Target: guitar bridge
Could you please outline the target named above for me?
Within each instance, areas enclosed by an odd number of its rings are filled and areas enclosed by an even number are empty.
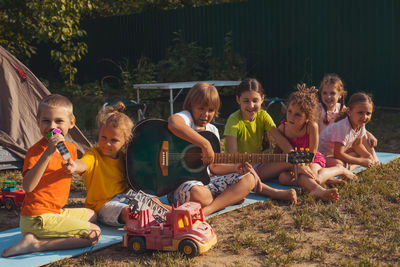
[[[159,157],[159,161],[161,169],[162,175],[164,176],[168,176],[168,162],[169,164],[168,157],[168,141],[163,141],[160,152]]]

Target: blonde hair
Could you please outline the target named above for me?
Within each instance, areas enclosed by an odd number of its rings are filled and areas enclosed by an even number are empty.
[[[290,94],[287,105],[294,104],[298,105],[299,109],[303,112],[305,113],[306,117],[309,121],[315,121],[318,116],[318,98],[317,94],[318,90],[313,86],[311,87],[307,87],[306,84],[298,84],[297,87],[297,91],[294,92]]]
[[[118,102],[113,106],[107,106],[101,109],[97,115],[96,120],[99,131],[103,126],[107,127],[111,127],[120,129],[123,133],[125,138],[125,145],[127,145],[132,137],[132,131],[134,126],[134,122],[125,114],[122,112],[125,110],[125,106],[122,102]]]
[[[325,75],[322,80],[319,87],[319,92],[321,99],[321,103],[324,110],[325,114],[323,121],[323,123],[327,125],[328,124],[330,123],[330,117],[329,119],[327,108],[325,104],[323,103],[321,93],[322,95],[323,88],[327,86],[334,86],[335,88],[341,96],[338,101],[340,103],[340,107],[339,112],[343,112],[345,107],[345,99],[347,95],[347,91],[344,89],[344,85],[342,80],[341,79],[338,75],[334,73],[330,73]]]
[[[65,108],[71,120],[75,119],[75,118],[73,114],[73,105],[71,101],[66,97],[58,94],[52,94],[44,97],[39,103],[37,113],[37,118],[40,118],[41,114],[45,108]]]
[[[216,110],[215,117],[218,117],[218,113],[220,106],[220,98],[217,90],[212,84],[201,82],[194,85],[189,91],[184,101],[183,108],[185,110],[192,111],[194,105],[208,106]]]

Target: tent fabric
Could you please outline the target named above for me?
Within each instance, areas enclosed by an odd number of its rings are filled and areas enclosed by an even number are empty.
[[[38,105],[41,99],[45,96],[51,94],[49,91],[29,69],[0,45],[0,134],[0,144],[24,160],[27,149],[37,142],[42,137],[36,121],[36,114]],[[76,126],[70,130],[66,140],[75,143],[78,149],[78,154],[81,155],[92,145]]]

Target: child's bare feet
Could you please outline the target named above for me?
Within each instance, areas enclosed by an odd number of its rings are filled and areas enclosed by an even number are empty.
[[[337,188],[326,189],[322,188],[318,188],[311,192],[310,193],[311,195],[324,201],[329,201],[336,202],[339,198],[339,193]]]
[[[297,204],[297,194],[295,190],[293,189],[283,190],[272,188],[264,184],[263,185],[263,190],[259,193],[261,194],[271,198],[271,199],[286,200],[290,201],[293,204]]]
[[[38,243],[39,243],[37,238],[33,235],[33,234],[29,233],[25,235],[24,235],[20,242],[13,246],[6,249],[2,251],[2,257],[8,257],[17,255],[24,254],[37,251],[38,247],[37,248]]]
[[[291,202],[293,204],[297,204],[297,194],[295,190],[296,189],[290,189],[286,190],[282,190],[277,192],[275,196],[276,199],[287,200]]]
[[[345,185],[346,183],[347,182],[343,180],[338,178],[329,178],[326,182],[327,185]]]
[[[351,171],[348,169],[343,167],[343,174],[340,176],[349,180],[356,180],[358,178],[356,174],[355,174]]]

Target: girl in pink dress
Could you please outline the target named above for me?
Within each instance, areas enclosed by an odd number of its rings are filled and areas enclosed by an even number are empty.
[[[356,177],[353,173],[342,166],[338,166],[325,168],[326,161],[323,155],[317,151],[318,145],[318,125],[316,121],[318,114],[318,100],[317,91],[314,87],[308,88],[304,85],[298,85],[298,91],[292,93],[289,97],[287,108],[287,121],[284,121],[278,128],[284,136],[288,139],[292,146],[300,150],[304,150],[308,149],[315,154],[314,160],[309,166],[315,175],[316,180],[310,179],[304,176],[299,176],[297,181],[294,180],[292,174],[288,172],[281,173],[279,179],[282,184],[298,184],[302,186],[316,197],[325,200],[334,201],[338,199],[339,195],[336,188],[329,189],[325,189],[319,185],[327,181],[334,182],[339,180],[330,179],[337,175],[341,175],[349,179],[355,179]],[[338,182],[344,182],[340,180]]]

